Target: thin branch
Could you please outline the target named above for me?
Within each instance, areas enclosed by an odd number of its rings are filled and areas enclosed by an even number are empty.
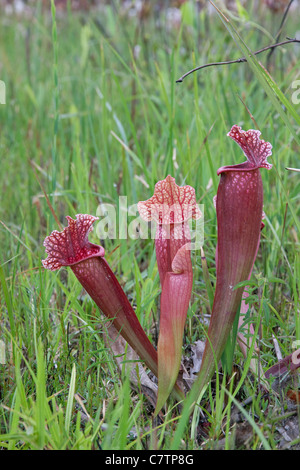
[[[300,169],[295,168],[291,168],[287,167],[284,169],[297,172],[300,172]]]
[[[176,83],[180,83],[189,75],[201,69],[212,66],[226,65],[230,65],[230,64],[247,62],[247,59],[245,57],[241,57],[241,58],[234,60],[210,63],[199,66],[189,71],[183,75],[177,80],[176,79]],[[287,40],[271,45],[265,47],[257,51],[253,52],[253,55],[257,55],[267,50],[271,49],[291,43],[300,43],[300,40],[295,38],[287,38]]]

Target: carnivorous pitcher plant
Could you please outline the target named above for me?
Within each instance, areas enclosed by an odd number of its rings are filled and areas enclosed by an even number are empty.
[[[260,131],[256,130],[243,131],[239,126],[234,125],[228,134],[242,149],[247,159],[244,163],[221,167],[218,171],[220,178],[216,201],[217,222],[218,228],[217,257],[217,279],[212,312],[205,349],[199,374],[197,384],[200,390],[209,382],[215,370],[215,364],[219,362],[235,318],[239,310],[243,295],[244,287],[235,288],[238,284],[249,279],[251,274],[259,245],[263,211],[263,187],[260,168],[270,169],[272,165],[267,162],[267,157],[271,155],[272,144],[260,139]]]
[[[138,202],[138,209],[143,220],[150,221],[154,220],[157,224],[155,240],[156,255],[162,292],[158,346],[158,396],[155,413],[159,411],[168,397],[176,381],[180,367],[184,328],[193,285],[193,271],[191,257],[191,239],[188,221],[192,218],[196,219],[200,217],[201,213],[196,203],[195,189],[188,185],[180,187],[175,183],[175,179],[169,175],[163,181],[159,181],[155,186],[154,194],[149,200]]]

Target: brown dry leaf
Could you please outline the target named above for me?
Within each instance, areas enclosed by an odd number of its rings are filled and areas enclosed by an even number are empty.
[[[278,433],[279,433],[281,438],[279,444],[279,449],[289,449],[298,450],[300,449],[299,438],[299,418],[296,412],[295,415],[285,419],[277,429]],[[297,444],[293,445],[293,441],[297,441]]]
[[[190,364],[184,364],[183,370],[183,374],[182,378],[189,390],[190,389],[197,376],[198,371],[199,372],[202,360],[202,358],[205,346],[205,341],[198,340],[190,346],[191,352],[191,356],[188,360],[183,362],[187,362]]]
[[[120,372],[125,368],[126,373],[130,373],[130,380],[135,389],[142,392],[147,398],[151,405],[155,408],[157,397],[157,384],[152,381],[145,370],[140,361],[138,356],[131,346],[126,342],[117,330],[112,323],[107,323],[104,338],[106,344],[112,351]]]

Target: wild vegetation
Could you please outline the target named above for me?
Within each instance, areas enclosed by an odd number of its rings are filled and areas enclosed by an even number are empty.
[[[1,449],[177,449],[266,449],[299,448],[299,374],[287,372],[266,378],[264,372],[300,347],[299,171],[299,120],[299,42],[284,45],[255,56],[250,52],[295,36],[299,27],[299,11],[274,11],[263,2],[247,2],[247,8],[236,0],[234,9],[217,8],[190,0],[176,5],[169,2],[120,2],[104,2],[88,11],[72,9],[72,1],[65,8],[37,2],[22,14],[1,14],[0,43],[0,80],[5,83],[5,104],[0,104],[1,133],[0,284],[0,445]],[[116,214],[116,233],[105,233],[96,225],[88,240],[105,248],[106,259],[135,310],[136,316],[153,345],[158,346],[161,289],[153,237],[142,237],[140,232],[123,233],[138,216],[136,204],[152,197],[156,183],[171,174],[179,186],[192,185],[204,216],[204,240],[202,248],[192,251],[193,287],[183,334],[181,379],[192,378],[199,365],[199,352],[206,336],[216,284],[217,217],[214,202],[219,183],[218,168],[244,162],[241,150],[226,136],[234,124],[246,129],[260,129],[263,139],[272,144],[271,171],[261,171],[264,194],[264,227],[249,286],[248,307],[245,323],[253,326],[258,374],[251,367],[251,354],[244,356],[236,340],[236,323],[221,364],[191,416],[171,398],[154,420],[156,380],[151,372],[145,379],[136,359],[117,337],[109,341],[110,325],[70,270],[64,268],[52,274],[41,263],[45,257],[44,237],[67,225],[65,215],[91,214],[107,221],[105,210]],[[243,63],[207,67],[186,77],[180,84],[175,81],[195,66],[246,57]]]

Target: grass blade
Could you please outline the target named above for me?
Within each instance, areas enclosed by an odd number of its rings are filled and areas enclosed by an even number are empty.
[[[70,383],[66,410],[65,421],[65,429],[68,434],[70,433],[70,426],[72,418],[73,404],[75,391],[76,377],[76,367],[74,363],[72,370]]]

